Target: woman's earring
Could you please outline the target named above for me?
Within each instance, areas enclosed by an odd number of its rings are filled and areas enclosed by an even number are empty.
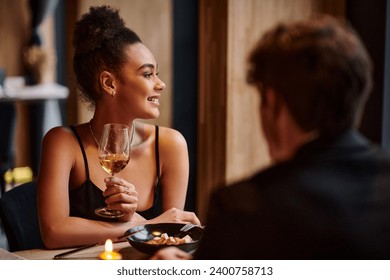
[[[111,97],[114,97],[115,93],[115,91],[112,91],[111,93]]]

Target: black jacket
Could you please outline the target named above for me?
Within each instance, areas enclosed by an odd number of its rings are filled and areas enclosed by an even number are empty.
[[[331,141],[322,139],[318,139],[302,147],[291,161],[275,165],[249,179],[230,186],[219,189],[211,198],[206,228],[203,238],[195,255],[195,259],[353,259],[390,259],[390,153],[372,145],[355,131],[348,131]]]

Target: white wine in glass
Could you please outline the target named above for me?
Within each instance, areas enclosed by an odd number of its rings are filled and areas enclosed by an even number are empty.
[[[109,174],[113,176],[123,170],[128,163],[130,158],[131,146],[129,135],[129,127],[125,125],[119,124],[111,123],[104,125],[102,136],[100,140],[98,151],[98,158],[101,165],[104,170]],[[102,207],[95,210],[96,214],[102,217],[113,218],[123,217],[125,213],[123,211],[119,210],[110,209],[106,207]]]

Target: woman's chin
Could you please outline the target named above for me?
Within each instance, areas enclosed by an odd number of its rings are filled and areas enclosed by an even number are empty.
[[[158,110],[151,112],[145,115],[142,119],[157,119],[160,115],[160,114],[159,110]]]

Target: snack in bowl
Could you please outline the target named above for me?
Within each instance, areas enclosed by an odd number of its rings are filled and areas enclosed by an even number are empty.
[[[157,236],[152,239],[148,241],[146,241],[146,243],[156,245],[176,245],[189,243],[194,241],[193,240],[189,235],[184,236],[183,238],[170,236],[166,233],[164,233],[160,236]]]
[[[204,231],[202,227],[196,226],[185,232],[179,230],[186,224],[178,223],[160,223],[158,224],[148,224],[135,227],[130,229],[125,232],[125,236],[134,232],[137,232],[131,235],[126,238],[132,247],[141,252],[150,255],[162,248],[170,246],[174,246],[184,251],[189,252],[194,251],[197,247]],[[176,237],[177,241],[174,241]],[[188,237],[184,236],[188,235]]]

